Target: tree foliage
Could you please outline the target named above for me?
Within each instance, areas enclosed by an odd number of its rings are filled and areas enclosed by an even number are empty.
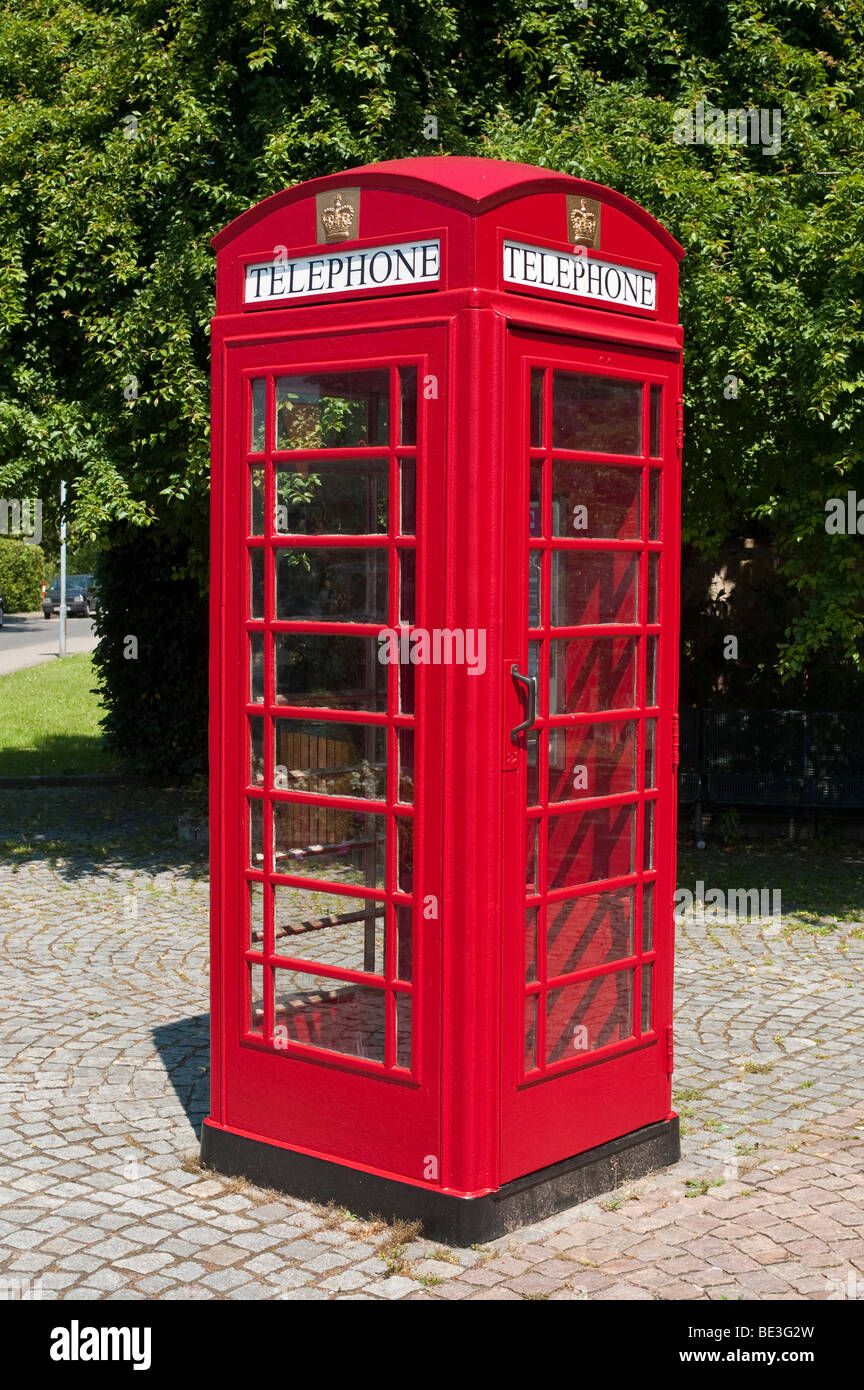
[[[681,297],[687,336],[686,537],[704,548],[756,530],[775,547],[794,598],[778,661],[785,674],[802,673],[819,649],[863,669],[864,575],[861,537],[825,535],[825,501],[854,488],[862,498],[862,300],[864,296],[864,0],[587,0],[505,0],[487,5],[373,0],[6,0],[0,22],[0,493],[55,498],[60,477],[70,480],[75,534],[127,537],[128,526],[165,528],[177,574],[205,579],[208,445],[208,324],[213,302],[212,234],[250,204],[299,180],[379,159],[431,153],[478,153],[553,166],[620,189],[646,206],[686,245]],[[756,107],[782,111],[782,148],[773,158],[750,146],[676,144],[675,112],[703,100],[722,109]],[[423,138],[425,113],[438,117],[438,143]],[[737,400],[723,395],[730,376],[738,380]]]

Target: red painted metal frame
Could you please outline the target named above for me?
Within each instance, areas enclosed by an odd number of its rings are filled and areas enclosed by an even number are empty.
[[[275,196],[241,216],[217,237],[217,313],[213,323],[213,449],[211,639],[211,801],[213,1078],[210,1124],[424,1187],[469,1196],[670,1114],[665,1030],[671,1016],[675,804],[670,731],[677,700],[676,666],[680,460],[674,449],[676,404],[680,398],[681,331],[677,323],[677,268],[682,249],[644,210],[610,189],[528,166],[456,158],[405,160],[325,177]],[[424,401],[425,438],[417,431],[425,500],[418,502],[418,625],[487,631],[487,673],[472,677],[464,666],[420,667],[415,750],[423,792],[398,812],[423,824],[415,843],[415,937],[422,939],[420,966],[414,970],[416,1071],[341,1056],[296,1043],[279,1052],[245,1029],[242,1001],[246,987],[245,868],[247,717],[271,714],[245,699],[247,628],[277,630],[272,606],[266,624],[248,622],[244,384],[250,377],[410,364],[438,377],[438,397]],[[662,510],[661,659],[656,843],[654,1028],[648,1035],[527,1081],[519,1068],[524,987],[522,883],[512,879],[524,860],[524,750],[510,748],[508,729],[523,717],[509,663],[526,659],[528,461],[525,372],[532,362],[601,370],[665,383]],[[500,234],[563,250],[568,193],[593,197],[604,205],[598,257],[657,270],[657,311],[638,314],[501,286]],[[442,282],[419,293],[349,293],[254,307],[242,305],[243,265],[289,255],[360,248],[428,236],[442,240]],[[315,242],[316,195],[341,186],[360,188],[362,238],[322,248]],[[303,545],[351,546],[355,538],[315,536]],[[391,904],[398,899],[391,878],[385,890],[358,894]],[[386,714],[358,720],[395,727],[402,721],[390,705]],[[326,623],[281,624],[284,630],[332,632]],[[272,790],[273,801],[308,801],[306,794]],[[291,540],[271,535],[251,545],[277,549]],[[271,925],[259,956],[266,963],[274,945]],[[275,601],[272,564],[267,563],[267,603]],[[336,804],[368,811],[369,803],[341,797]],[[388,969],[388,999],[404,989]],[[272,651],[265,641],[268,690],[272,691]],[[303,707],[280,706],[272,717],[290,717]],[[384,813],[394,814],[392,771]],[[420,917],[426,901],[436,902],[438,916]],[[392,534],[372,541],[394,550]],[[265,510],[271,528],[272,487]]]

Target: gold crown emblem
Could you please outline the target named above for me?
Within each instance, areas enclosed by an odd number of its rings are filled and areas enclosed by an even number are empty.
[[[575,241],[593,244],[596,230],[597,218],[595,213],[586,207],[585,199],[581,198],[579,208],[573,207],[570,212],[570,222]]]
[[[334,203],[324,208],[320,214],[326,241],[347,239],[353,230],[355,215],[354,209],[349,202],[343,202],[341,194],[337,191]]]

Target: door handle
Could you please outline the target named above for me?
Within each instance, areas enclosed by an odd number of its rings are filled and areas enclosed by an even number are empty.
[[[510,669],[513,679],[523,685],[526,689],[528,697],[528,708],[526,718],[519,724],[511,729],[511,741],[516,742],[520,734],[530,729],[534,724],[537,718],[538,696],[538,676],[524,675],[519,669],[515,662]]]

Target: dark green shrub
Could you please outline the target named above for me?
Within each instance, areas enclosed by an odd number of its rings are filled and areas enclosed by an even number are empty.
[[[130,769],[160,779],[186,779],[207,770],[208,671],[208,603],[196,579],[190,576],[190,545],[186,537],[161,526],[157,529],[126,528],[114,530],[97,566],[97,582],[103,609],[96,621],[100,640],[94,655],[106,714],[102,722],[108,744]]]
[[[31,612],[40,608],[42,596],[41,588],[45,563],[43,552],[40,547],[20,540],[0,539],[0,592],[3,596],[5,611],[10,613]]]

